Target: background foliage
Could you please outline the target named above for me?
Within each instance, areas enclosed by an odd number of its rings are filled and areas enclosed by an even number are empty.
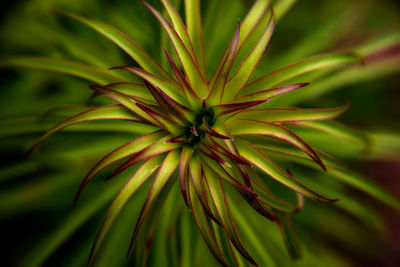
[[[126,131],[128,124],[102,123],[90,123],[74,127],[53,137],[27,160],[26,151],[38,137],[54,123],[82,108],[61,109],[56,107],[87,103],[91,93],[87,81],[61,74],[15,68],[3,68],[1,76],[0,167],[0,229],[3,242],[7,247],[2,258],[6,266],[85,266],[90,248],[109,203],[124,181],[124,176],[105,184],[99,179],[88,188],[77,207],[72,208],[72,201],[79,182],[94,162],[107,152],[132,138]],[[399,60],[400,28],[399,7],[396,1],[335,1],[281,1],[295,4],[287,11],[281,6],[281,16],[269,47],[258,68],[255,77],[312,55],[352,48],[366,57],[364,66],[350,66],[344,69],[331,69],[315,72],[299,79],[313,84],[276,102],[275,106],[330,107],[342,105],[346,99],[351,99],[351,107],[339,120],[368,134],[371,141],[368,147],[312,133],[305,139],[317,147],[338,157],[364,176],[370,177],[394,195],[400,196],[399,181],[400,125]],[[330,206],[306,200],[305,209],[294,217],[295,229],[303,248],[303,259],[295,262],[288,257],[276,228],[253,214],[237,214],[237,221],[248,220],[253,227],[241,230],[256,257],[269,261],[271,266],[363,266],[375,264],[381,266],[399,266],[399,214],[355,187],[325,177],[297,163],[293,169],[295,173],[308,178],[307,182],[328,194],[342,200]],[[167,43],[159,25],[139,1],[56,1],[32,0],[11,2],[2,12],[0,35],[1,59],[5,63],[11,56],[38,55],[71,59],[92,64],[105,70],[112,66],[127,64],[135,65],[116,46],[93,31],[67,18],[55,15],[57,9],[91,16],[111,24],[130,36],[163,64],[161,45]],[[160,217],[169,219],[157,227],[158,234],[150,258],[150,265],[193,266],[217,264],[201,241],[188,210],[175,208],[182,197],[176,192],[176,199],[169,197]],[[202,1],[205,39],[211,48],[206,57],[218,59],[235,30],[238,19],[242,19],[253,1]],[[125,256],[131,232],[150,184],[146,184],[129,203],[118,218],[107,239],[97,264],[101,266],[124,266],[135,260],[133,254],[127,262]],[[149,1],[153,5],[161,9],[159,1]],[[98,98],[93,103],[104,103],[105,99]]]

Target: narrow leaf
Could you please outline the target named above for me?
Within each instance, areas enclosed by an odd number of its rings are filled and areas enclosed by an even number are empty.
[[[213,219],[216,223],[221,224],[219,219],[217,217],[212,211],[210,207],[207,195],[205,191],[205,187],[203,179],[202,166],[201,159],[198,152],[197,153],[195,152],[192,157],[190,161],[189,169],[191,180],[192,183],[196,192],[197,196],[208,216]]]
[[[168,181],[175,170],[178,166],[179,162],[179,150],[174,150],[170,152],[165,158],[159,170],[145,201],[138,218],[136,224],[131,240],[128,252],[128,255],[131,249],[143,222],[146,218],[149,213],[152,206],[154,202],[157,198],[163,188]]]
[[[223,104],[217,105],[213,107],[215,111],[217,117],[227,114],[235,112],[240,112],[254,106],[258,105],[267,101],[269,99],[262,99],[260,100],[242,102],[227,104]]]
[[[126,35],[122,33],[113,27],[95,19],[85,17],[68,13],[64,13],[65,15],[74,19],[90,27],[110,40],[117,45],[123,50],[144,69],[149,72],[153,73],[162,77],[167,78],[173,80],[171,76],[142,49],[138,44],[133,41]]]
[[[123,66],[119,67],[115,67],[112,69],[122,69],[130,72],[140,77],[153,85],[153,86],[158,87],[169,95],[174,99],[182,104],[186,104],[186,101],[183,95],[180,91],[178,87],[173,83],[160,77],[146,71],[142,69],[130,66]]]
[[[198,61],[192,44],[187,31],[183,22],[178,12],[169,0],[161,0],[168,14],[171,19],[173,27],[179,37],[182,41],[184,45],[187,49],[191,56],[194,60],[197,65]]]
[[[296,126],[311,128],[318,130],[329,134],[348,141],[366,147],[368,146],[370,142],[368,138],[365,134],[343,124],[336,121],[305,121],[301,122],[297,122],[291,123]]]
[[[236,119],[247,119],[256,120],[273,123],[279,122],[280,123],[291,122],[308,121],[323,120],[332,119],[339,116],[346,111],[349,105],[348,104],[341,107],[328,109],[314,109],[292,108],[281,108],[259,109],[245,110],[233,116]]]
[[[228,126],[230,130],[233,135],[259,135],[266,136],[286,142],[291,144],[300,149],[310,157],[317,163],[325,170],[325,167],[317,154],[307,143],[294,133],[288,129],[280,125],[267,122],[260,121],[244,120],[243,119],[235,120],[233,119],[228,121]]]
[[[231,266],[226,259],[223,254],[215,239],[215,236],[205,213],[201,205],[200,201],[198,201],[195,190],[193,185],[190,181],[188,185],[189,193],[189,200],[192,213],[198,228],[207,246],[210,250],[219,263],[226,267]]]
[[[162,138],[166,135],[163,131],[159,130],[137,138],[119,147],[108,154],[95,164],[88,173],[83,180],[80,185],[74,200],[75,204],[85,186],[100,172],[107,167],[112,164],[126,157],[134,154],[142,150],[158,140]]]
[[[247,160],[260,169],[272,178],[285,185],[295,191],[305,196],[318,201],[323,202],[331,202],[335,200],[330,199],[316,192],[302,184],[291,175],[282,169],[268,157],[258,149],[248,142],[243,140],[236,140],[235,144],[236,143],[242,157],[246,158]]]
[[[181,155],[179,167],[179,178],[181,191],[186,205],[189,207],[187,190],[188,174],[188,170],[190,162],[190,160],[195,150],[191,147],[186,145],[182,147]]]
[[[205,180],[207,183],[209,191],[216,209],[218,213],[222,223],[224,229],[229,238],[232,242],[236,249],[249,261],[253,264],[256,265],[255,261],[248,253],[239,237],[238,230],[233,223],[229,207],[222,184],[220,178],[207,167],[205,167],[204,170]]]
[[[268,100],[273,98],[287,93],[298,89],[303,87],[309,85],[309,83],[299,83],[297,84],[292,84],[273,88],[255,92],[244,95],[236,99],[236,98],[229,102],[253,101],[262,99],[266,99]]]
[[[98,86],[92,86],[89,88],[93,89],[97,93],[105,95],[119,103],[127,108],[145,120],[155,125],[158,125],[158,122],[156,121],[150,116],[136,105],[136,101],[131,97],[128,95],[119,92],[109,88]]]
[[[43,70],[59,72],[82,78],[86,80],[94,82],[100,85],[102,85],[118,81],[120,81],[120,78],[100,69],[79,62],[62,59],[53,58],[37,57],[16,57],[2,60],[1,65],[6,66],[22,67]]]
[[[232,67],[237,53],[240,33],[240,24],[235,33],[233,38],[230,43],[229,49],[224,57],[222,62],[215,72],[210,82],[211,90],[207,98],[208,102],[212,105],[221,103],[224,93],[224,89],[228,79],[230,71]]]
[[[241,25],[241,33],[239,41],[239,47],[243,47],[242,46],[246,41],[251,33],[252,33],[254,29],[265,13],[269,4],[270,0],[257,0],[255,2],[243,21]]]
[[[89,264],[92,266],[98,254],[102,244],[114,221],[126,203],[130,198],[136,191],[160,166],[162,161],[162,156],[157,156],[159,157],[154,157],[143,163],[140,167],[124,186],[113,201],[105,216],[98,232],[95,240],[91,250]]]
[[[192,88],[191,86],[184,75],[183,75],[181,71],[167,51],[166,49],[165,52],[169,63],[174,73],[177,78],[179,85],[179,86],[185,97],[192,107],[199,107],[200,98]]]
[[[113,83],[105,85],[104,87],[113,89],[119,92],[127,95],[132,96],[148,103],[155,103],[155,102],[150,92],[148,91],[143,83],[122,82],[115,82],[117,83]]]
[[[278,214],[279,218],[279,222],[278,225],[280,230],[286,247],[290,255],[293,259],[301,258],[301,254],[300,247],[296,239],[292,224],[290,218],[288,214],[284,214],[279,212]]]
[[[185,10],[187,30],[189,37],[191,41],[196,54],[198,55],[198,59],[200,67],[204,76],[206,77],[207,70],[206,63],[204,47],[203,36],[203,32],[201,10],[201,5],[200,0],[185,0]]]
[[[334,54],[329,54],[311,57],[300,61],[296,63],[287,66],[265,75],[259,78],[253,82],[249,83],[240,93],[242,95],[254,92],[254,91],[265,90],[280,84],[293,78],[306,73],[313,71],[336,66],[349,63],[360,62],[360,57],[352,53],[338,53]]]
[[[130,158],[127,160],[108,176],[105,180],[108,180],[134,165],[142,161],[146,160],[150,158],[179,148],[180,146],[179,144],[173,143],[168,143],[164,140],[168,140],[171,136],[165,136],[165,137],[158,140],[144,149],[140,151],[135,154]]]
[[[111,105],[107,106],[96,107],[85,111],[71,117],[57,124],[47,131],[42,137],[38,139],[30,149],[28,153],[31,153],[38,145],[51,136],[69,126],[80,123],[89,121],[100,120],[129,120],[143,123],[143,120],[134,114],[131,113],[125,109],[120,105]]]
[[[168,21],[156,10],[150,5],[143,1],[146,6],[150,10],[163,26],[172,42],[184,69],[185,73],[188,78],[190,84],[196,93],[202,98],[207,96],[208,91],[207,84],[194,58],[190,55],[189,50],[190,48],[186,47],[181,39],[177,33],[172,27]]]
[[[224,99],[229,100],[233,98],[245,85],[249,79],[262,56],[268,44],[274,28],[275,24],[275,19],[273,13],[272,13],[269,21],[256,45],[240,66],[238,70],[234,75],[229,81],[226,86],[224,94]]]

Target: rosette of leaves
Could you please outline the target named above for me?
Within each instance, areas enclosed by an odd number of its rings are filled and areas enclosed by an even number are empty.
[[[300,250],[290,220],[291,215],[299,212],[303,207],[305,197],[318,202],[329,203],[336,201],[336,191],[331,192],[329,197],[302,182],[303,178],[292,175],[291,171],[279,165],[272,156],[318,168],[338,179],[359,187],[390,205],[397,206],[399,202],[356,175],[349,174],[346,166],[332,156],[313,148],[294,131],[314,130],[367,145],[367,137],[331,120],[344,112],[348,106],[325,109],[311,109],[287,107],[275,107],[274,100],[295,90],[301,90],[310,84],[302,82],[286,83],[294,78],[307,72],[361,62],[362,58],[357,53],[349,51],[313,57],[250,80],[270,40],[275,24],[276,14],[267,1],[257,0],[237,29],[215,67],[211,72],[203,42],[199,1],[186,1],[186,26],[174,6],[167,0],[162,0],[168,18],[145,2],[143,3],[162,25],[172,45],[164,50],[168,65],[163,67],[153,59],[135,42],[113,27],[94,19],[71,14],[64,14],[92,28],[112,41],[128,54],[139,66],[116,66],[109,71],[71,61],[45,58],[29,58],[11,59],[7,64],[59,71],[77,76],[96,83],[90,87],[94,92],[91,99],[101,96],[107,97],[117,103],[92,107],[57,124],[36,142],[32,149],[54,134],[70,126],[90,121],[105,120],[122,120],[131,122],[132,131],[144,134],[113,150],[96,163],[83,180],[76,195],[75,203],[82,191],[98,174],[114,163],[123,161],[105,180],[111,179],[123,172],[132,173],[113,201],[104,218],[91,249],[89,263],[94,264],[104,240],[114,221],[126,203],[149,178],[153,181],[134,227],[129,248],[129,252],[137,241],[135,257],[138,263],[145,264],[152,241],[157,220],[166,220],[159,217],[163,199],[177,192],[171,188],[178,184],[182,201],[190,211],[206,245],[219,263],[225,266],[260,265],[270,264],[269,256],[263,256],[259,245],[256,259],[241,235],[240,225],[242,230],[252,224],[246,222],[241,211],[244,201],[257,213],[276,224],[280,231],[289,254],[294,258],[300,257]],[[293,197],[282,197],[268,186],[273,180],[284,186],[279,188]],[[157,210],[152,210],[153,204],[158,201]],[[143,239],[136,240],[139,233],[143,233]]]

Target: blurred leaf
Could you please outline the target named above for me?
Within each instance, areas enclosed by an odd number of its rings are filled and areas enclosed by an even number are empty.
[[[135,173],[128,181],[118,194],[112,203],[105,216],[102,224],[99,230],[93,245],[90,255],[90,264],[93,264],[96,258],[104,239],[113,223],[113,222],[125,204],[128,200],[145,181],[158,169],[161,163],[162,156],[156,156],[144,162],[138,169]]]
[[[154,73],[163,77],[170,77],[168,73],[157,63],[137,44],[133,41],[127,36],[111,26],[99,21],[94,19],[67,13],[68,14],[64,14],[80,22],[85,24],[98,32],[113,42],[126,52],[134,60],[147,71]]]
[[[85,79],[102,85],[118,81],[121,79],[118,76],[112,75],[107,72],[85,64],[78,62],[62,59],[39,57],[16,57],[6,59],[1,61],[1,66],[21,67],[60,72]]]

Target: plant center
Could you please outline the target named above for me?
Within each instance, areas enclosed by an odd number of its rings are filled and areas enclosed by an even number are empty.
[[[194,122],[190,125],[187,126],[184,133],[186,138],[187,143],[194,145],[198,143],[205,135],[205,133],[199,128],[203,128],[207,126],[203,125],[203,121],[205,121],[209,127],[213,126],[215,121],[214,114],[213,110],[208,108],[202,108],[196,116]]]

